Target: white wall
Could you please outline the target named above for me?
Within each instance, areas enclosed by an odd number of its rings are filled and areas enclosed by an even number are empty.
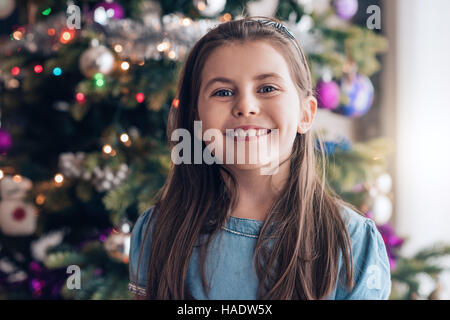
[[[395,88],[395,92],[387,90],[388,100],[396,104],[383,106],[397,111],[393,117],[395,124],[396,156],[395,169],[395,226],[399,234],[410,238],[404,245],[404,253],[409,254],[439,241],[445,241],[450,244],[450,0],[395,0],[395,43],[390,52],[390,67],[394,67],[395,77],[385,79],[392,84],[391,88]],[[444,298],[450,299],[450,278],[446,277]],[[389,117],[389,112],[385,111],[385,117]]]

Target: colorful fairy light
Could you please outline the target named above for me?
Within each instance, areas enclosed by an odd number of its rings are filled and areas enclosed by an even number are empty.
[[[138,103],[142,103],[145,99],[145,95],[144,94],[140,92],[141,93],[137,93],[136,96],[136,100]]]
[[[80,103],[86,102],[85,101],[85,95],[81,92],[77,92],[79,93],[76,93],[75,97],[77,102]]]
[[[56,34],[56,30],[54,28],[50,28],[47,30],[47,34],[50,36],[54,36]]]
[[[60,173],[59,173],[55,175],[54,178],[55,183],[59,185],[63,183],[64,179],[64,176]]]
[[[16,76],[20,74],[20,68],[16,66],[11,69],[11,74],[14,76]]]
[[[44,70],[43,69],[42,65],[36,64],[38,65],[35,65],[33,69],[34,69],[34,72],[39,74],[40,73]]]
[[[102,149],[105,154],[111,154],[113,150],[111,146],[112,145],[107,144],[105,145],[104,145]]]
[[[101,73],[97,73],[94,75],[95,85],[98,87],[102,87],[104,84],[104,75]]]
[[[172,106],[175,108],[178,108],[179,104],[179,99],[175,98],[174,98],[172,102]]]
[[[3,169],[2,171],[0,168],[0,181],[4,176]]]
[[[42,15],[47,16],[51,13],[51,8],[47,8],[41,12]]]
[[[120,137],[121,142],[125,143],[129,141],[129,137],[128,134],[124,133],[122,133]]]
[[[23,33],[21,31],[17,30],[18,31],[14,31],[12,35],[13,39],[16,40],[21,40],[23,36]]]
[[[61,33],[60,38],[60,42],[64,44],[66,44],[68,43],[74,38],[75,34],[75,30],[71,29],[66,29]]]
[[[62,69],[59,67],[55,67],[54,69],[53,67],[52,73],[53,71],[53,75],[58,76],[60,76],[62,73]]]
[[[125,71],[129,69],[130,68],[130,64],[127,62],[125,61],[121,63],[121,69]]]
[[[17,183],[20,183],[22,180],[22,176],[18,174],[17,174],[13,176],[13,181]]]

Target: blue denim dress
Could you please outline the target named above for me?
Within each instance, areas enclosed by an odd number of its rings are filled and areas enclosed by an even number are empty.
[[[253,263],[253,254],[263,221],[235,217],[231,216],[215,238],[213,238],[208,248],[205,270],[206,278],[210,286],[209,299],[218,300],[257,300],[258,279]],[[351,241],[354,267],[354,286],[350,293],[345,285],[338,281],[333,292],[326,298],[339,300],[346,299],[388,299],[391,289],[390,266],[384,242],[372,219],[363,217],[348,207],[343,207],[343,212]],[[146,295],[146,276],[150,247],[152,226],[150,226],[150,234],[143,244],[145,228],[155,207],[151,207],[140,216],[133,227],[130,244],[129,263],[130,280],[128,289],[139,295]],[[198,250],[195,246],[189,265],[186,284],[194,298],[203,300],[208,299],[203,290],[198,262]],[[139,277],[136,278],[138,270],[137,266],[141,244],[144,246],[139,269]],[[339,263],[340,273],[344,271],[341,258]]]

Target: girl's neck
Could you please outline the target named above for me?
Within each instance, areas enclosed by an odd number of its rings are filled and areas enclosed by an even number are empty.
[[[259,220],[264,221],[270,208],[279,196],[282,189],[288,177],[289,171],[289,163],[288,161],[280,165],[277,173],[273,175],[261,175],[259,169],[249,170],[239,170],[235,168],[229,168],[237,180],[238,192],[238,203],[236,207],[230,214],[235,217]]]

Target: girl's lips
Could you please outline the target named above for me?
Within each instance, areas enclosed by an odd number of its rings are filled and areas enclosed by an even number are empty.
[[[271,129],[267,129],[267,132],[264,134],[252,136],[247,136],[247,135],[243,137],[239,136],[233,136],[227,135],[225,132],[224,135],[228,138],[234,138],[234,141],[250,141],[257,140],[258,138],[266,136],[270,134],[271,133]]]

